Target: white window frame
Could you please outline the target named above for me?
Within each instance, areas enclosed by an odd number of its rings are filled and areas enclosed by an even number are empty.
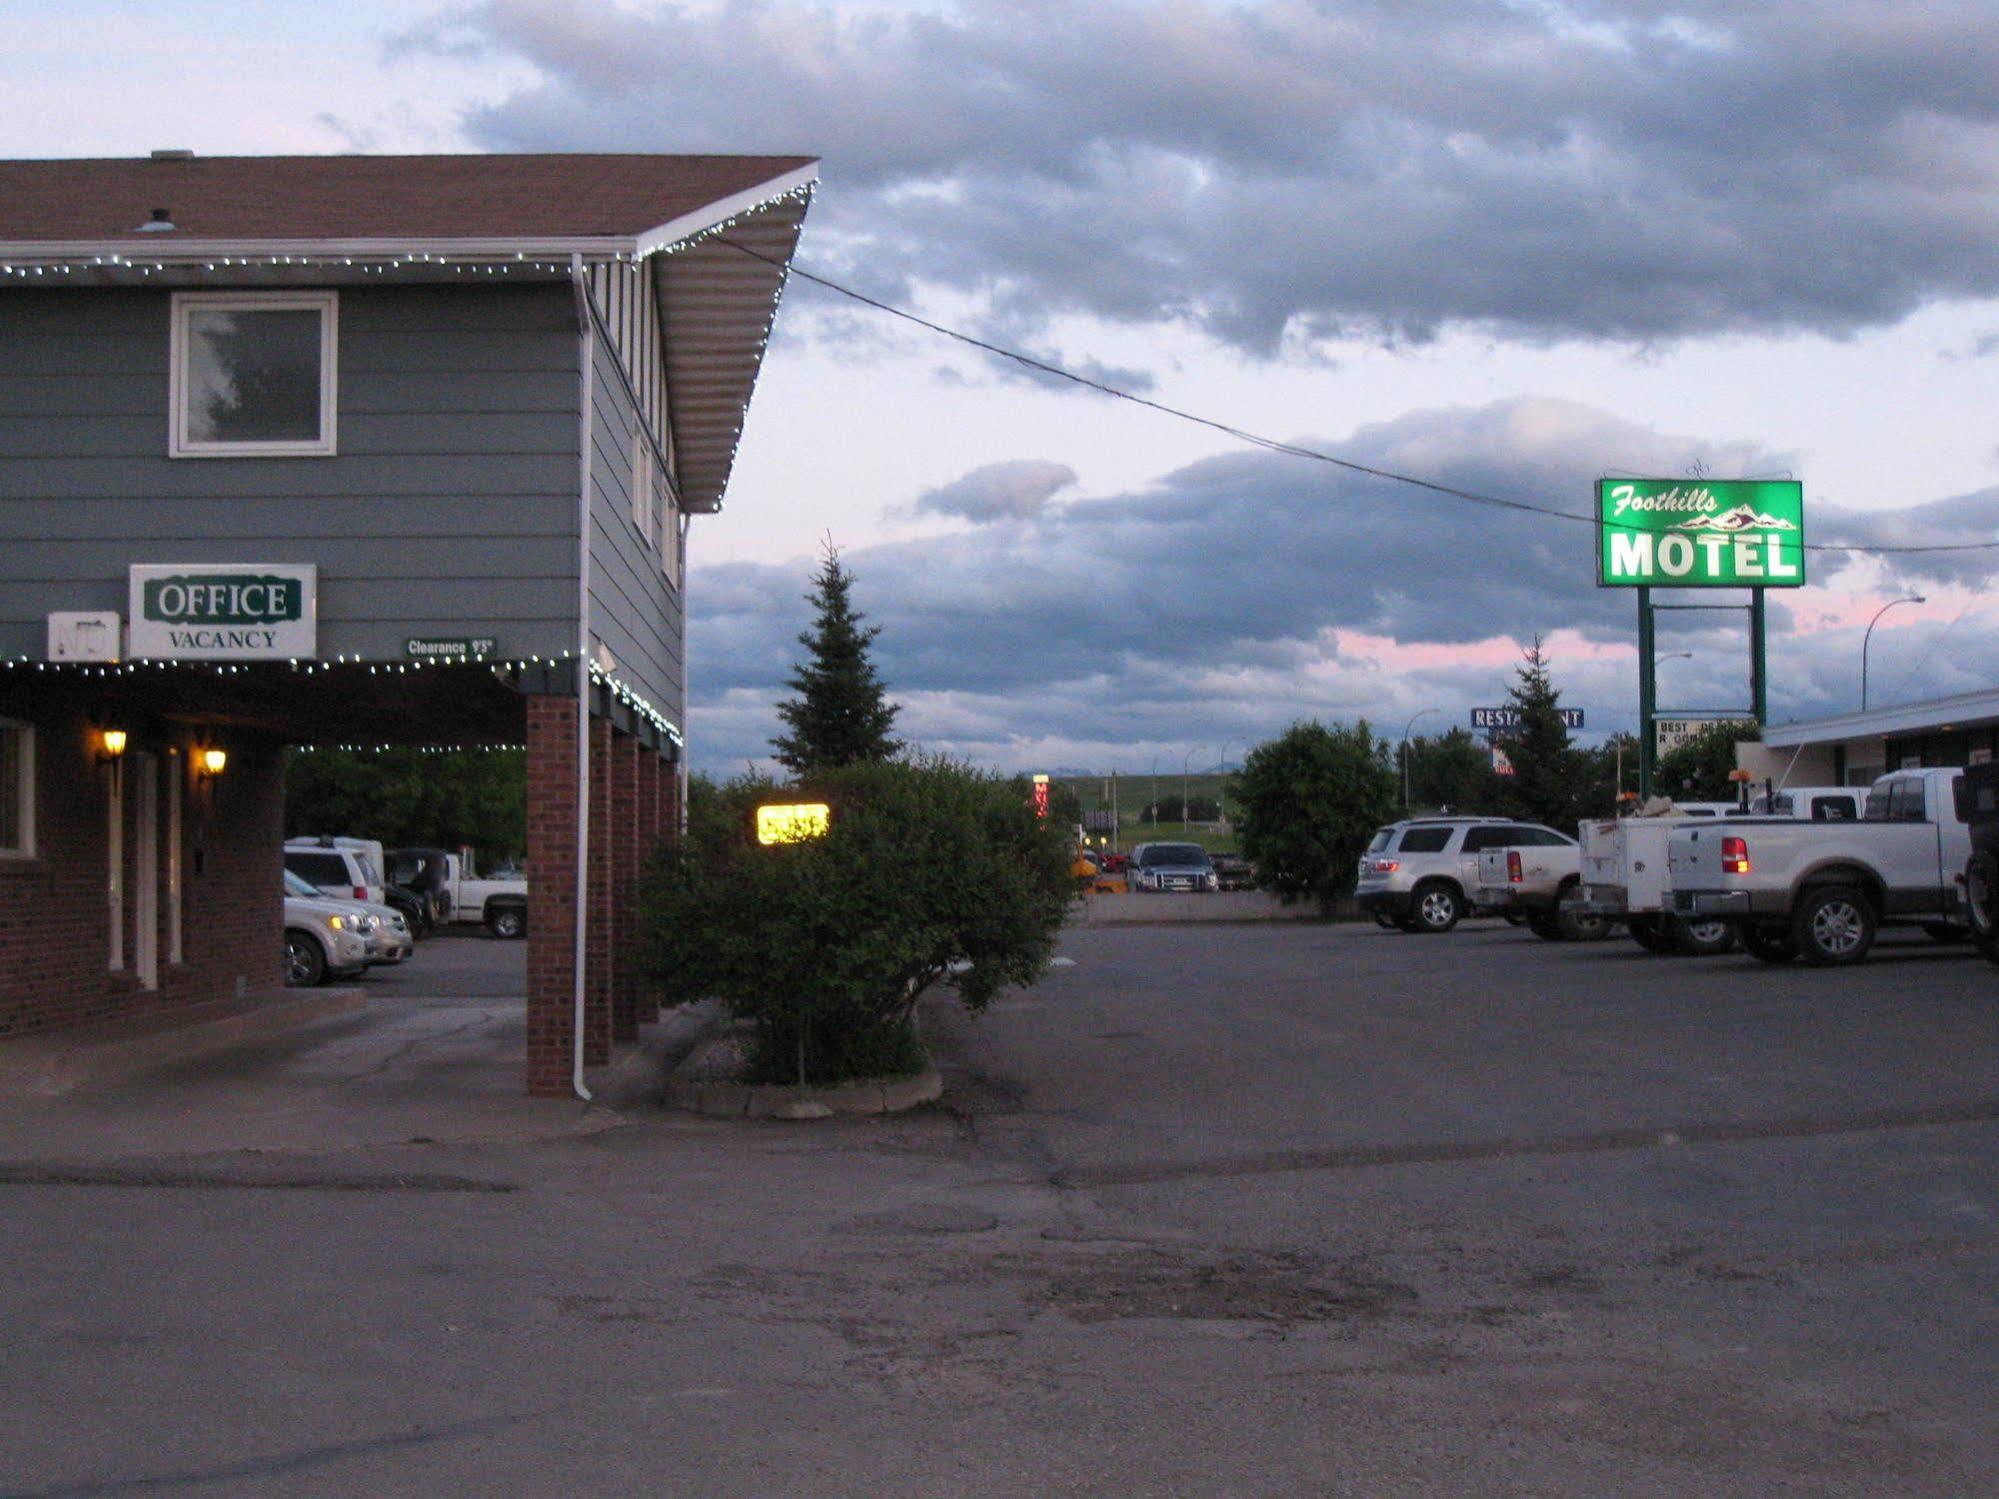
[[[169,456],[175,458],[298,457],[335,456],[337,449],[338,292],[312,291],[203,293],[178,291],[172,295],[170,326],[169,399]],[[320,316],[320,436],[313,440],[231,441],[193,441],[187,436],[187,386],[185,371],[190,347],[188,328],[190,313],[197,311],[317,311]]]
[[[643,419],[635,414],[635,431],[630,478],[631,490],[630,499],[631,521],[642,541],[648,548],[655,546],[655,489],[653,477],[654,461],[651,443],[643,428]]]
[[[36,857],[36,765],[35,760],[36,738],[34,726],[20,720],[0,716],[0,728],[21,733],[21,781],[14,793],[18,798],[17,808],[21,840],[19,846],[0,846],[0,860],[29,860]],[[0,795],[8,789],[0,786]]]

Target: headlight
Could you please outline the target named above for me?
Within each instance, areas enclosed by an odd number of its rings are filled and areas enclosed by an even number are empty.
[[[346,919],[339,915],[332,915],[327,918],[328,925],[336,931],[345,930],[347,925]]]
[[[356,933],[364,935],[374,932],[379,925],[378,919],[371,915],[363,913],[352,918],[352,928]]]

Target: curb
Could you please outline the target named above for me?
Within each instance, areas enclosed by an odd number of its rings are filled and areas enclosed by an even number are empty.
[[[60,1095],[79,1087],[257,1040],[288,1034],[319,1020],[363,1010],[369,1001],[360,989],[342,988],[303,993],[276,991],[280,997],[252,996],[247,1000],[202,1004],[74,1030],[20,1038],[0,1048],[0,1090],[47,1096]]]
[[[864,1079],[831,1086],[802,1088],[792,1085],[748,1085],[713,1075],[715,1053],[733,1043],[738,1033],[733,1028],[699,1042],[665,1079],[664,1100],[668,1106],[711,1117],[794,1120],[846,1116],[877,1115],[904,1111],[936,1100],[943,1093],[942,1077],[932,1060],[915,1074],[885,1079]]]

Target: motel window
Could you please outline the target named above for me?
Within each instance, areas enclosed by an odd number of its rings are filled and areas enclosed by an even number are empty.
[[[327,292],[238,294],[177,293],[173,298],[170,345],[170,454],[175,457],[324,456],[335,453],[337,293]]]
[[[0,858],[30,858],[35,851],[34,806],[34,740],[32,726],[12,720],[0,719]]]
[[[655,545],[654,464],[652,448],[642,428],[634,436],[630,495],[632,524],[647,545]]]

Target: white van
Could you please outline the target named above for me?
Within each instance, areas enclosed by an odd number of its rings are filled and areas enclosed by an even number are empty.
[[[378,841],[340,837],[298,837],[286,840],[283,851],[284,867],[329,895],[380,905],[386,903],[383,851]]]

